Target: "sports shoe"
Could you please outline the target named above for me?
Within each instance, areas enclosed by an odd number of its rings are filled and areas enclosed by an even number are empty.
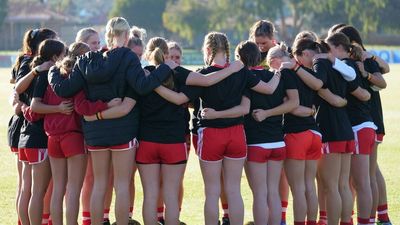
[[[245,224],[246,225],[254,225],[254,222],[252,221],[250,221]]]
[[[165,223],[164,219],[159,219],[158,222],[159,225],[164,225]]]
[[[286,221],[281,221],[280,225],[286,225]]]
[[[186,225],[186,223],[181,221],[180,222],[179,224],[182,225]]]
[[[392,225],[392,223],[390,221],[384,222],[379,221],[375,224],[380,225]]]
[[[230,222],[228,217],[223,217],[222,220],[222,225],[230,225]]]
[[[103,219],[103,225],[111,225],[109,219],[105,219],[104,221]]]

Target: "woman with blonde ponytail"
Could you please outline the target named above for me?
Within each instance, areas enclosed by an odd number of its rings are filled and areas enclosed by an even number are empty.
[[[105,39],[109,50],[103,53],[99,52],[91,52],[78,59],[68,79],[64,79],[58,70],[54,69],[49,72],[49,83],[56,94],[62,97],[71,97],[83,89],[89,101],[103,100],[107,102],[115,98],[123,98],[123,102],[127,102],[129,106],[119,112],[119,119],[105,111],[96,112],[95,121],[87,121],[83,123],[83,129],[85,140],[92,158],[94,178],[94,184],[91,199],[91,224],[99,224],[103,223],[104,201],[105,192],[108,181],[110,164],[113,163],[114,185],[116,193],[115,209],[117,224],[127,224],[129,217],[129,195],[129,188],[134,162],[139,119],[137,107],[134,107],[138,94],[146,94],[162,83],[169,75],[171,68],[175,67],[175,63],[162,64],[148,76],[145,76],[138,57],[127,47],[130,27],[127,21],[121,17],[114,17],[107,22]],[[110,132],[112,130],[119,132]]]

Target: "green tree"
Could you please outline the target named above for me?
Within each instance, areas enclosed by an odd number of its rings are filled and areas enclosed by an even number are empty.
[[[109,17],[121,16],[127,19],[131,25],[139,26],[157,33],[164,31],[164,27],[162,21],[162,15],[166,7],[166,0],[115,0],[113,7],[109,14]]]

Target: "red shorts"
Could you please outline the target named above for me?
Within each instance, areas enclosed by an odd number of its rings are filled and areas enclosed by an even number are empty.
[[[191,135],[192,137],[192,143],[195,151],[197,152],[198,137],[198,135],[193,134]]]
[[[137,147],[137,141],[135,137],[134,139],[130,141],[127,143],[119,145],[109,146],[91,146],[87,145],[88,152],[89,151],[123,151],[132,149]]]
[[[14,153],[18,154],[18,148],[16,147],[10,147],[12,153]]]
[[[376,134],[375,138],[375,142],[380,143],[384,142],[383,141],[384,135],[386,134]]]
[[[136,154],[136,162],[139,164],[179,164],[186,163],[188,157],[186,143],[175,143],[171,144],[159,143],[144,141],[139,141],[139,147]]]
[[[290,133],[285,135],[284,139],[286,146],[286,159],[305,160],[317,160],[322,156],[321,149],[322,145],[321,140],[321,136],[317,131],[307,130],[302,132],[296,133]]]
[[[265,163],[269,161],[269,160],[276,161],[281,161],[285,159],[286,157],[286,151],[284,142],[277,142],[275,143],[271,143],[248,145],[247,161],[252,162],[261,163]],[[272,146],[276,143],[276,147]]]
[[[47,158],[48,154],[48,150],[45,148],[19,148],[19,160],[23,162],[27,162],[32,165],[33,164],[38,164],[42,162]]]
[[[355,144],[354,140],[350,140],[348,141],[337,141],[327,142],[323,144],[323,152],[324,154],[335,153],[353,153],[355,150]]]
[[[81,133],[73,132],[69,132],[69,133],[58,135],[53,135],[48,137],[48,153],[50,157],[59,158],[66,158],[81,154],[85,154],[86,152],[85,150],[83,134]]]
[[[198,144],[197,153],[201,161],[219,161],[225,158],[236,159],[241,159],[246,158],[247,154],[247,150],[246,139],[243,127],[243,125],[238,125],[225,128],[199,128],[198,133]]]
[[[355,144],[355,149],[354,154],[360,154],[367,155],[371,154],[373,147],[375,143],[375,135],[376,137],[375,130],[372,128],[366,127],[361,129],[354,132]]]

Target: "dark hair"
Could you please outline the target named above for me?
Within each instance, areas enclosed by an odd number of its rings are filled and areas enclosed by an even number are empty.
[[[71,72],[74,65],[78,57],[90,51],[90,47],[85,43],[81,42],[74,42],[69,46],[67,55],[63,60],[56,64],[57,66],[60,70],[61,74],[66,75],[67,75]]]
[[[320,40],[319,42],[320,46],[320,52],[323,53],[328,53],[330,51],[330,47],[329,46],[324,40]]]
[[[265,36],[271,39],[273,38],[275,32],[275,28],[273,23],[267,20],[260,20],[253,24],[253,25],[250,29],[249,39],[253,41],[254,41],[256,37],[263,36]]]
[[[22,48],[18,57],[13,67],[16,71],[19,68],[21,61],[24,57],[24,55],[28,55],[35,56],[37,53],[39,46],[39,44],[43,41],[47,39],[52,39],[56,37],[57,36],[56,32],[50,29],[44,28],[40,28],[42,29],[32,29],[25,32],[22,44]]]
[[[54,56],[58,56],[65,52],[66,51],[65,44],[60,41],[52,39],[48,39],[48,40],[43,41],[39,46],[38,54],[37,55],[33,60],[31,64],[31,68],[32,68],[52,59]]]
[[[361,46],[364,51],[365,51],[365,46],[364,48],[363,42],[361,38],[361,36],[357,29],[355,27],[348,25],[346,26],[344,26],[338,29],[337,28],[337,32],[340,32],[346,35],[349,39],[351,43],[355,43],[354,42]]]
[[[332,33],[336,33],[338,29],[347,25],[348,24],[340,23],[338,24],[336,24],[330,27],[328,31],[328,36],[334,34]]]
[[[348,37],[344,34],[340,32],[333,34],[326,39],[326,43],[327,42],[337,47],[338,46],[342,46],[346,52],[350,53],[350,57],[356,60],[360,60],[362,56],[362,50],[359,46],[352,44],[351,43]]]
[[[246,67],[253,67],[259,65],[261,61],[261,55],[260,51],[258,47],[254,42],[250,41],[241,41],[237,46],[235,50],[235,57],[241,60]]]
[[[294,55],[301,56],[304,50],[311,50],[315,51],[319,53],[321,47],[319,43],[309,39],[305,38],[301,39],[299,39],[295,41],[292,47],[292,54]]]

